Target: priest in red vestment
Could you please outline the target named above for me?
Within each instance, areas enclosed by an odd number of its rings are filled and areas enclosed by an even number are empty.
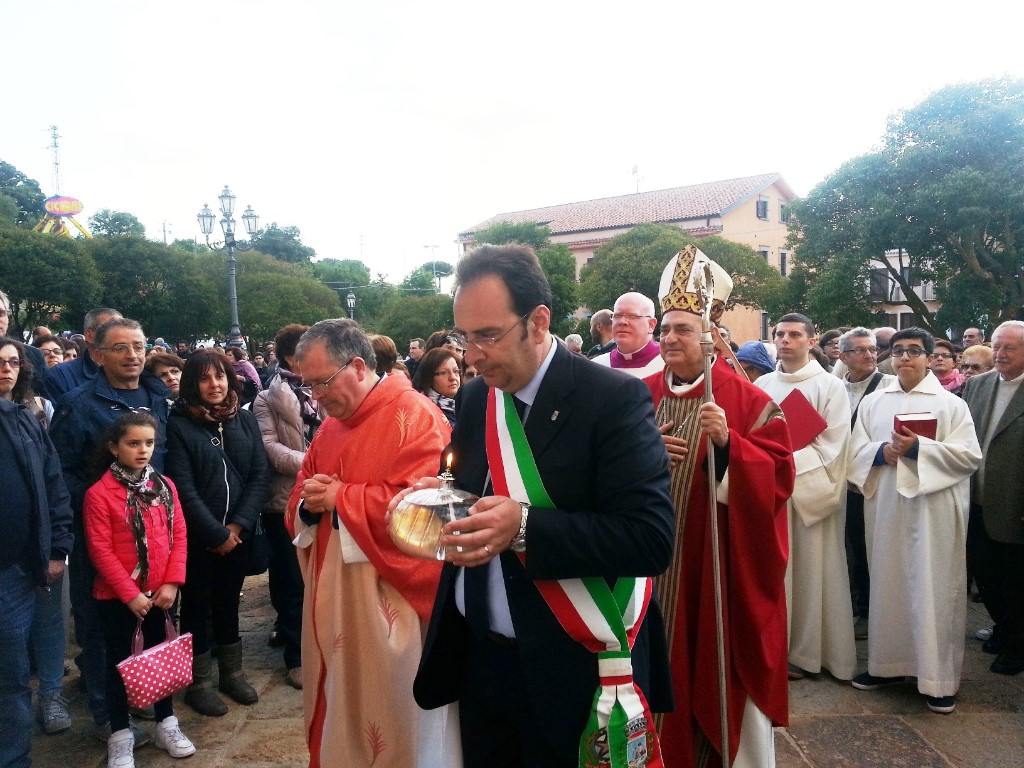
[[[715,450],[727,673],[730,765],[736,768],[775,765],[772,726],[788,723],[786,608],[784,581],[788,556],[787,505],[795,477],[788,429],[780,408],[718,356],[712,360],[713,403],[704,403],[704,358],[699,342],[702,322],[691,278],[709,262],[715,278],[712,319],[720,318],[733,283],[728,274],[691,244],[670,261],[662,277],[659,296],[663,313],[659,341],[665,369],[646,378],[672,464],[672,494],[677,517],[673,564],[656,582],[667,628],[676,710],[661,716],[660,735],[666,768],[721,765],[721,735],[718,662],[706,451],[709,436]]]
[[[399,491],[437,468],[442,449],[450,439],[450,427],[438,408],[412,389],[407,376],[376,374],[374,351],[366,334],[350,319],[336,319],[317,322],[301,338],[295,352],[304,381],[329,416],[321,425],[307,452],[288,506],[285,520],[295,537],[305,584],[302,642],[304,713],[311,768],[341,765],[372,765],[378,768],[458,768],[461,764],[457,711],[444,709],[423,713],[413,700],[412,687],[421,652],[423,627],[430,614],[442,564],[400,553],[386,531],[385,515],[388,501]]]

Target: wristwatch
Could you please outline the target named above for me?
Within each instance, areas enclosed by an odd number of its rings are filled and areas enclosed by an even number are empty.
[[[530,509],[530,505],[519,501],[522,512],[520,528],[518,534],[513,538],[510,549],[514,552],[521,553],[526,551],[526,528]]]

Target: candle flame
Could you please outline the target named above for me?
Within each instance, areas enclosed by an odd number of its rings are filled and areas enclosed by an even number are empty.
[[[446,460],[446,470],[450,471],[452,464],[453,455],[452,452],[448,452]]]

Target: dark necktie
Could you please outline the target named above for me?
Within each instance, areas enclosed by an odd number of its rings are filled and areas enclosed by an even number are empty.
[[[488,578],[490,562],[486,565],[465,569],[464,585],[465,595],[466,618],[475,637],[481,641],[486,639],[490,631],[488,605]],[[520,421],[524,420],[527,404],[512,394],[512,399]]]

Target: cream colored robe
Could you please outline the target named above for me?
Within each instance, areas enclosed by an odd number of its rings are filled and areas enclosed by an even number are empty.
[[[423,628],[432,606],[440,573],[440,562],[416,559],[399,552],[386,532],[385,513],[389,501],[398,491],[437,471],[442,449],[449,439],[450,429],[439,409],[412,389],[405,376],[384,377],[348,420],[326,419],[311,443],[291,497],[286,520],[293,530],[305,583],[302,642],[304,711],[311,768],[373,766],[377,768],[462,768],[457,709],[456,705],[424,713],[414,702],[412,688],[421,653]],[[343,482],[336,497],[337,521],[325,513],[318,524],[308,527],[295,515],[303,479],[316,473],[335,474]]]
[[[786,577],[789,629],[789,662],[809,672],[818,673],[824,668],[841,680],[852,679],[856,668],[856,652],[845,546],[845,494],[851,411],[843,381],[826,372],[816,361],[812,360],[797,372],[788,374],[778,370],[757,379],[754,383],[780,404],[795,388],[803,394],[829,426],[807,446],[794,453],[796,483],[789,505],[790,556]]]
[[[916,676],[919,692],[931,697],[954,695],[958,690],[964,654],[966,611],[966,573],[964,565],[971,476],[981,461],[981,452],[967,404],[945,390],[930,371],[911,392],[904,392],[897,380],[863,399],[852,437],[850,480],[864,492],[867,548],[871,578],[868,672],[881,677]],[[918,459],[901,458],[896,466],[873,464],[881,444],[891,441],[895,414],[929,412],[938,419],[937,440],[920,437]]]

